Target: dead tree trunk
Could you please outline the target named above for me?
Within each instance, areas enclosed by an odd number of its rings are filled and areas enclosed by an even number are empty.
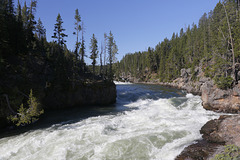
[[[232,55],[233,62],[232,66],[235,79],[235,84],[239,83],[236,81],[238,81],[237,78],[238,80],[235,67],[235,59],[234,48],[234,44],[232,34],[231,27],[227,12],[224,2],[222,2],[226,16],[228,27],[230,41],[229,44],[230,42]]]
[[[7,104],[10,111],[14,114],[16,114],[16,112],[11,108],[8,96],[7,94],[2,95],[6,98]]]

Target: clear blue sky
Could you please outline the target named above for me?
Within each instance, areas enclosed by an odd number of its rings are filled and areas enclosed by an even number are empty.
[[[215,7],[219,0],[170,0],[172,1],[164,0],[38,0],[36,18],[40,17],[47,31],[47,37],[48,41],[52,40],[53,31],[56,20],[57,14],[60,13],[64,22],[62,26],[66,29],[65,33],[69,36],[66,39],[68,48],[73,51],[76,38],[73,34],[74,28],[74,19],[75,9],[78,8],[86,29],[85,30],[85,37],[87,48],[87,55],[89,55],[89,49],[90,39],[93,33],[95,34],[100,45],[103,40],[103,35],[111,30],[117,43],[119,50],[117,57],[119,61],[126,53],[133,53],[136,51],[145,51],[149,47],[154,47],[165,38],[171,38],[173,32],[179,32],[181,28],[184,28],[193,23],[198,24],[198,20],[205,12],[207,13]],[[23,4],[25,0],[19,0]],[[31,0],[27,0],[27,4],[29,4]],[[15,5],[17,4],[17,0],[15,0]],[[87,60],[88,64],[91,60]]]

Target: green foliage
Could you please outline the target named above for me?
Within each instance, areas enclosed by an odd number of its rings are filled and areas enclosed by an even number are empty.
[[[40,109],[40,105],[37,101],[36,97],[33,96],[32,90],[30,90],[29,98],[27,103],[27,107],[24,107],[23,103],[18,110],[18,111],[17,115],[13,116],[10,116],[8,119],[15,123],[18,126],[22,126],[33,123],[34,122],[38,120],[40,115],[44,113],[44,112],[45,111]]]
[[[213,69],[212,71],[211,67],[207,66],[204,71],[204,75],[207,77],[213,78]]]
[[[205,59],[202,69],[204,70],[206,76],[212,78],[216,75],[222,74],[233,65],[233,54],[232,45],[229,44],[230,40],[229,31],[227,20],[228,17],[230,23],[233,40],[235,56],[235,61],[240,62],[240,24],[239,26],[240,18],[240,13],[236,3],[236,1],[223,1],[225,2],[219,2],[214,9],[208,13],[204,13],[200,19],[198,25],[194,24],[187,26],[185,33],[183,28],[181,29],[179,34],[173,33],[171,39],[165,38],[163,41],[156,45],[155,49],[150,48],[146,51],[138,52],[126,55],[119,63],[116,72],[120,75],[128,75],[130,74],[140,79],[147,80],[147,75],[156,74],[157,72],[160,81],[172,81],[178,77],[182,68],[190,68],[193,70],[197,66]],[[196,75],[192,75],[192,80],[197,80]],[[226,14],[222,3],[226,6]]]
[[[239,147],[235,145],[226,145],[225,148],[224,152],[220,154],[217,154],[214,158],[213,160],[239,160],[240,158],[240,147]]]
[[[0,95],[1,99],[5,94],[8,98],[10,103],[6,103],[5,99],[0,101],[0,113],[8,113],[7,108],[11,108],[10,112],[18,111],[17,115],[10,118],[13,121],[18,125],[23,125],[28,124],[37,120],[39,115],[43,113],[39,108],[40,105],[36,99],[44,99],[49,92],[56,91],[61,91],[74,89],[74,87],[87,81],[93,81],[93,75],[84,62],[84,57],[86,56],[85,49],[86,48],[83,33],[83,22],[80,26],[81,18],[77,9],[75,12],[75,21],[74,30],[77,36],[76,47],[74,52],[68,49],[65,43],[65,38],[67,36],[63,27],[63,21],[59,13],[54,26],[54,33],[52,37],[56,41],[48,42],[46,39],[46,30],[40,18],[36,23],[35,16],[38,1],[34,0],[31,0],[28,7],[26,0],[22,7],[19,0],[15,12],[12,0],[0,0],[0,81]],[[30,94],[28,103],[26,100],[26,94],[32,88],[35,92],[34,97]],[[116,53],[116,47],[112,49],[112,53]],[[79,34],[82,33],[81,44]],[[81,56],[79,59],[79,51]],[[3,115],[6,117],[9,115]]]
[[[218,88],[223,89],[227,89],[232,88],[233,82],[234,81],[232,77],[228,76],[227,77],[223,76],[215,76],[214,79],[214,83],[216,84]]]

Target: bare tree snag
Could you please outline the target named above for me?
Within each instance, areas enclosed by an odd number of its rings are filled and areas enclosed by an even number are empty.
[[[9,101],[8,95],[6,94],[2,95],[5,96],[9,110],[13,113],[16,114],[16,113],[11,107]]]
[[[233,64],[232,65],[233,71],[235,78],[235,82],[237,85],[237,74],[234,72],[236,72],[235,65],[235,59],[234,48],[234,44],[232,36],[231,26],[229,20],[226,8],[224,2],[222,2],[226,16],[228,27],[230,42],[229,41],[230,44],[232,49],[230,51],[232,52]]]

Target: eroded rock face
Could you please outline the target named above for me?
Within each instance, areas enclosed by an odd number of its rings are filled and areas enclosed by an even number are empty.
[[[208,110],[212,110],[217,112],[232,113],[239,113],[240,111],[240,83],[233,88],[234,89],[223,90],[218,88],[210,78],[205,77],[203,72],[202,71],[198,66],[195,70],[195,76],[191,75],[190,71],[185,69],[181,69],[181,77],[177,79],[171,83],[167,84],[167,85],[186,90],[186,91],[194,94],[201,95],[203,103],[202,104],[204,108]],[[192,80],[194,76],[198,80]]]
[[[214,86],[212,81],[207,81],[209,82],[204,83],[201,88],[202,94],[203,107],[208,110],[211,110],[219,112],[232,113],[236,113],[240,112],[240,85],[235,86],[233,89],[226,90],[222,90],[218,88],[215,85]]]
[[[206,133],[207,127],[205,127],[210,125],[208,123],[204,126],[203,127],[200,132],[203,134],[203,138],[209,141],[210,142],[221,143],[230,144],[234,144],[238,146],[240,146],[240,116],[238,115],[234,115],[236,116],[222,116],[217,120],[215,120],[215,126],[213,131],[211,128],[211,132]]]
[[[209,79],[211,78],[204,77],[204,73],[203,73],[201,68],[200,67],[196,67],[193,74],[190,69],[181,69],[181,77],[178,78],[171,83],[169,85],[177,88],[186,90],[186,91],[197,95],[201,95],[202,94],[201,87],[203,84],[211,80]]]
[[[208,122],[201,128],[200,133],[203,134],[203,139],[198,141],[194,144],[187,147],[184,150],[176,159],[177,160],[207,160],[213,158],[215,154],[221,153],[224,149],[224,145],[233,144],[237,146],[240,146],[240,115],[234,115],[232,116],[222,116],[218,119],[212,120]]]

